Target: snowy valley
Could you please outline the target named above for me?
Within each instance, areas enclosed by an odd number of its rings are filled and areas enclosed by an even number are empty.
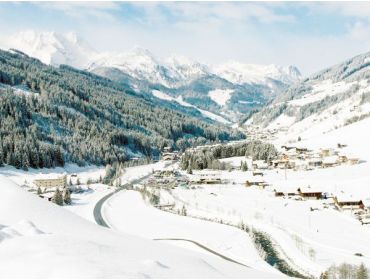
[[[0,278],[254,278],[369,278],[370,263],[370,53],[362,54],[303,79],[294,66],[255,65],[230,62],[215,66],[203,64],[180,56],[173,56],[163,62],[145,49],[136,48],[129,52],[115,53],[100,53],[91,49],[83,40],[74,34],[38,33],[31,31],[15,36],[8,45],[19,50],[0,51],[0,264]]]
[[[4,49],[15,49],[23,52],[32,57],[40,59],[43,63],[55,66],[65,64],[106,77],[114,81],[128,85],[134,90],[148,95],[154,90],[159,90],[165,94],[174,97],[172,101],[182,106],[181,102],[175,101],[180,99],[201,110],[217,115],[230,121],[238,121],[244,113],[261,107],[302,78],[299,70],[293,66],[243,64],[239,62],[231,61],[217,65],[209,65],[195,61],[180,55],[173,55],[161,60],[145,48],[137,47],[125,52],[99,52],[90,47],[87,42],[75,33],[60,34],[53,32],[38,32],[30,30],[21,32],[10,37],[5,45],[0,47]]]

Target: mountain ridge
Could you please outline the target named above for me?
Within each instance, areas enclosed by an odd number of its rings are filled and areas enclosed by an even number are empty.
[[[87,42],[74,33],[60,34],[53,32],[40,32],[28,31],[13,36],[8,45],[21,51],[33,57],[39,58],[44,63],[56,66],[66,64],[79,69],[85,69],[89,71],[121,83],[128,84],[133,88],[142,93],[151,94],[152,90],[160,90],[176,99],[179,97],[190,104],[218,115],[225,114],[235,122],[243,114],[260,107],[301,79],[301,75],[298,69],[293,66],[259,65],[230,62],[218,65],[209,65],[178,55],[172,55],[165,59],[159,59],[148,50],[140,47],[136,47],[129,51],[123,52],[98,52],[89,47]],[[214,101],[219,99],[228,100],[224,103],[218,103]],[[215,93],[221,96],[211,98]],[[226,91],[228,96],[222,96]]]

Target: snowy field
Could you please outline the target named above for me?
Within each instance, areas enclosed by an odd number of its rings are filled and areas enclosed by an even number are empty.
[[[208,175],[212,174],[229,183],[222,185],[200,186],[195,189],[176,188],[172,193],[172,199],[164,194],[166,200],[184,204],[189,215],[193,216],[222,219],[237,224],[242,221],[251,227],[265,231],[276,243],[291,262],[304,271],[317,276],[331,265],[345,262],[355,264],[365,263],[370,268],[370,225],[362,225],[351,210],[339,211],[329,204],[332,199],[317,201],[301,201],[290,198],[275,197],[273,189],[296,192],[298,188],[307,187],[338,196],[353,199],[361,199],[366,205],[370,205],[370,150],[367,145],[370,141],[370,118],[324,134],[311,130],[306,133],[307,137],[303,141],[299,142],[299,146],[317,150],[321,148],[336,148],[338,142],[348,145],[340,151],[347,155],[360,158],[360,164],[354,165],[343,165],[331,168],[317,169],[310,171],[276,170],[266,170],[263,177],[253,176],[251,171],[244,172],[238,171],[195,171],[191,177],[199,178],[201,174]],[[257,180],[265,180],[270,185],[263,189],[255,186],[247,188],[244,184],[246,180]],[[242,158],[236,157],[222,160],[238,167]],[[287,143],[281,138],[275,143],[279,146]]]
[[[15,169],[3,168],[0,175],[0,261],[1,265],[0,278],[12,277],[43,278],[57,277],[68,278],[172,278],[263,278],[267,276],[274,275],[228,262],[212,255],[172,246],[167,244],[106,229],[92,223],[70,212],[64,207],[60,207],[24,190],[11,179],[17,178]],[[136,177],[131,173],[130,178]]]
[[[268,272],[271,276],[278,277],[284,276],[262,260],[248,234],[238,229],[228,226],[177,215],[159,210],[145,203],[138,191],[122,191],[109,199],[103,207],[103,215],[110,227],[118,231],[151,239],[185,239],[195,241],[213,250],[248,266]],[[207,252],[194,245],[184,242],[178,242],[170,241],[170,243],[181,247],[185,246],[193,250]]]

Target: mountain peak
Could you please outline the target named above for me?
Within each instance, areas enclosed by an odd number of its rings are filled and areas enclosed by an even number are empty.
[[[78,68],[85,68],[89,62],[96,54],[94,50],[82,39],[74,32],[63,34],[52,31],[40,32],[33,30],[25,30],[27,31],[22,31],[10,37],[7,43],[7,47],[19,50],[31,56],[39,59],[44,63],[57,66],[61,64],[66,64]]]

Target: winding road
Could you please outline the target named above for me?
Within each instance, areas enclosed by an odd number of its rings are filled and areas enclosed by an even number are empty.
[[[93,211],[94,218],[96,222],[98,225],[103,226],[109,228],[109,226],[105,221],[102,215],[102,207],[105,202],[111,197],[115,194],[122,190],[129,184],[138,184],[148,178],[152,175],[150,172],[149,174],[139,178],[131,181],[131,182],[126,184],[122,187],[106,195],[99,200],[96,204]]]
[[[122,187],[106,195],[99,200],[96,204],[93,211],[94,217],[95,220],[98,225],[105,227],[110,228],[109,224],[105,221],[102,215],[102,208],[105,202],[115,194],[119,192],[124,189],[124,186],[130,184],[138,184],[148,178],[152,175],[150,172],[149,174],[137,179],[131,181],[130,183],[126,184]],[[212,254],[225,260],[242,266],[250,268],[250,266],[241,263],[230,258],[211,249],[203,245],[196,241],[187,239],[175,238],[158,238],[152,240],[157,241],[182,241],[189,242]],[[167,167],[171,164],[168,164],[164,167]]]

